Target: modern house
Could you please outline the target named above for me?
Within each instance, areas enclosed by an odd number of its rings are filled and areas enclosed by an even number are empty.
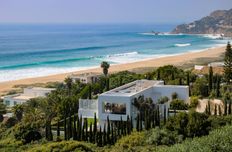
[[[95,112],[97,114],[99,123],[103,125],[106,121],[108,116],[111,121],[120,121],[121,116],[123,120],[127,120],[127,115],[133,118],[134,122],[138,112],[137,108],[133,105],[134,99],[140,96],[144,96],[144,98],[151,98],[153,101],[153,103],[157,103],[159,98],[166,96],[170,99],[173,93],[177,93],[178,97],[188,103],[189,97],[189,86],[168,85],[164,85],[164,81],[144,80],[138,80],[133,82],[129,83],[99,95],[98,100],[85,100],[81,99],[79,107],[79,115],[82,115],[83,118],[93,117]],[[162,104],[160,108],[161,116],[163,112]],[[170,101],[166,104],[168,109]]]
[[[98,73],[90,72],[91,73],[77,74],[73,74],[69,76],[74,82],[80,81],[79,82],[87,84],[90,83],[96,83],[99,79],[102,74]]]
[[[2,97],[4,105],[5,104],[8,108],[9,106],[9,108],[14,106],[18,104],[22,104],[29,100],[33,98],[40,97],[44,97],[49,93],[54,90],[56,89],[52,88],[47,88],[35,87],[32,87],[28,88],[24,88],[23,93],[10,95],[4,96]]]

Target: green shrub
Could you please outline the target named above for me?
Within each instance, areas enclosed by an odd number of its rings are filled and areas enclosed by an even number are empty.
[[[168,130],[164,129],[154,128],[156,129],[153,129],[149,130],[146,134],[146,144],[151,145],[157,145],[155,146],[162,145],[173,145],[173,144],[182,142],[182,137],[177,134],[176,132],[172,132]]]
[[[5,124],[7,128],[10,128],[14,126],[17,122],[16,118],[12,117],[10,117],[10,118],[6,120]]]
[[[199,98],[196,96],[191,96],[190,101],[190,108],[196,108],[199,102]]]
[[[131,135],[123,137],[117,141],[117,142],[113,148],[114,149],[116,149],[113,151],[135,151],[136,146],[143,146],[145,142],[145,133],[143,132],[133,132]]]
[[[63,141],[61,142],[55,142],[49,143],[42,145],[37,145],[27,151],[30,152],[61,152],[68,152],[73,151],[77,152],[86,151],[90,152],[95,151],[96,147],[95,145],[89,143],[74,141]]]
[[[232,136],[230,136],[232,133],[232,126],[226,126],[221,128],[213,131],[207,136],[201,137],[196,137],[191,140],[187,140],[185,141],[181,144],[177,144],[170,147],[160,147],[155,151],[162,152],[187,152],[185,151],[192,152],[196,152],[200,151],[205,152],[230,152],[232,148],[232,143],[231,145],[232,137]]]
[[[174,99],[171,103],[170,105],[170,109],[177,110],[187,110],[188,109],[188,105],[182,100],[178,99]]]

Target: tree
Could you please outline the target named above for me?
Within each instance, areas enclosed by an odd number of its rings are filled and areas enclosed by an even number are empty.
[[[225,81],[229,84],[232,78],[232,53],[231,44],[228,42],[226,49],[224,60],[224,77]]]
[[[209,89],[208,87],[209,93],[212,91],[213,81],[213,70],[211,65],[209,68],[209,72],[208,83]]]
[[[107,62],[103,61],[101,64],[101,68],[103,69],[103,73],[106,77],[108,74],[108,70],[110,66],[111,65]]]
[[[1,101],[0,103],[0,122],[2,122],[4,118],[3,119],[3,114],[7,113],[6,112],[6,107]]]
[[[215,117],[217,114],[217,105],[215,103],[214,112]]]
[[[187,110],[188,109],[188,105],[187,104],[186,105],[184,101],[179,99],[176,99],[172,101],[170,105],[170,109],[177,110]]]
[[[197,95],[206,96],[204,97],[208,96],[208,88],[207,84],[208,84],[207,80],[203,77],[201,78],[197,78],[195,82],[193,83],[193,87],[191,91],[191,93],[194,95],[196,95],[199,96]]]
[[[68,95],[71,95],[71,90],[73,83],[71,78],[69,77],[67,77],[64,81],[66,84],[68,91]]]
[[[220,83],[221,79],[219,75],[216,75],[216,97],[219,97],[220,95]]]
[[[23,116],[23,109],[24,111],[23,105],[19,104],[20,105],[16,105],[13,107],[13,111],[15,118],[16,116],[17,121],[21,121]]]
[[[92,99],[92,88],[90,84],[88,90],[89,91],[88,94],[88,99]]]

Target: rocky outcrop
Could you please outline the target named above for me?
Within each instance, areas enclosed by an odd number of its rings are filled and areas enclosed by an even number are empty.
[[[218,10],[213,12],[208,16],[201,19],[188,24],[185,24],[179,25],[171,32],[174,34],[182,33],[191,34],[223,34],[228,37],[232,37],[232,9],[228,10]]]

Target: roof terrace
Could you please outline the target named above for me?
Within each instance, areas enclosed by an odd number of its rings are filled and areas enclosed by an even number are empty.
[[[143,80],[136,80],[136,81],[129,83],[109,91],[103,94],[112,95],[132,95],[142,91],[155,85],[162,85],[163,83],[163,81],[159,81]]]

